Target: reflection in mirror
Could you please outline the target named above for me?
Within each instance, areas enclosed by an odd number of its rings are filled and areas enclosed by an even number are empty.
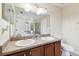
[[[11,4],[7,3],[2,3],[2,18],[6,20],[8,22],[12,24],[14,23],[14,12]]]
[[[11,33],[10,33],[12,38],[13,35],[13,37],[20,36],[26,36],[36,34],[49,34],[50,30],[50,18],[48,17],[50,17],[47,12],[47,9],[42,7],[37,7],[37,5],[35,4],[29,4],[30,5],[29,9],[26,5],[28,4],[21,4],[22,3],[18,4],[13,4],[9,3],[11,4],[6,3],[8,4],[3,4],[3,6],[5,6],[3,13],[4,11],[3,15],[3,19],[4,17],[6,20],[6,21],[10,22],[10,27],[11,25],[10,29]],[[28,10],[31,10],[29,11],[25,10],[28,8]],[[33,8],[30,8],[31,7]]]
[[[36,33],[34,34],[40,34],[41,28],[41,23],[34,20],[32,23],[32,27],[34,32]]]

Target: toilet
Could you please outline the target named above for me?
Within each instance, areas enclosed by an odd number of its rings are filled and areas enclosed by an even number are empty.
[[[71,48],[71,46],[66,44],[62,42],[61,43],[61,44],[62,56],[71,56],[71,54],[74,50],[72,46]]]

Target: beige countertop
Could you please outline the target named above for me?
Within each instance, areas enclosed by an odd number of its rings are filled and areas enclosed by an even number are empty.
[[[21,46],[17,46],[15,45],[16,41],[10,41],[6,47],[5,48],[4,50],[3,48],[2,54],[5,55],[10,54],[16,52],[22,51],[23,50],[32,48],[40,46],[46,44],[58,41],[61,39],[56,39],[51,41],[47,41],[39,39],[36,39],[36,42],[34,44],[22,47]]]

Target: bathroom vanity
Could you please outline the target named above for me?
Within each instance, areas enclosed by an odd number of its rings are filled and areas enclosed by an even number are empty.
[[[51,43],[44,45],[36,47],[29,49],[17,52],[10,54],[6,55],[9,56],[60,56],[61,55],[61,51],[60,48],[61,50],[60,43],[58,40],[57,42]]]
[[[6,56],[61,56],[61,41],[57,39],[52,41],[36,40],[36,43],[33,44],[28,46],[22,47],[14,45],[14,43],[17,41],[13,41],[9,43],[8,44],[3,51],[3,55]]]

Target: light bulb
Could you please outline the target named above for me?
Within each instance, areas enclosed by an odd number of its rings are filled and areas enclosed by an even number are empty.
[[[38,7],[37,12],[38,15],[47,13],[47,10],[43,8],[39,8]]]
[[[31,10],[29,8],[25,8],[25,11],[29,12]]]
[[[31,4],[25,4],[25,11],[30,11],[32,8]]]

